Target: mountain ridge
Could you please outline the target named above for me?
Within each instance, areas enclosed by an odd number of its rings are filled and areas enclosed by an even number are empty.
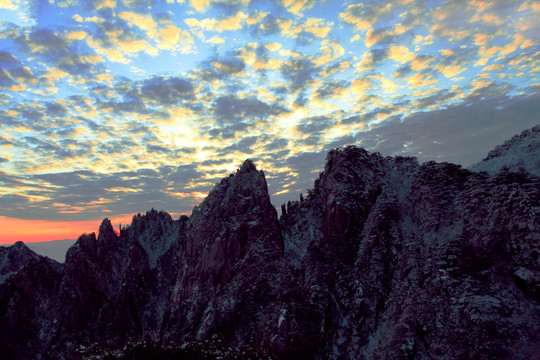
[[[68,252],[64,265],[40,256],[14,271],[0,287],[0,345],[8,358],[133,358],[132,349],[179,352],[194,351],[195,358],[239,358],[241,348],[245,356],[322,358],[475,359],[529,359],[540,349],[540,201],[540,177],[524,172],[472,172],[455,164],[428,162],[420,165],[415,158],[382,156],[354,146],[330,150],[324,170],[306,197],[282,206],[281,218],[270,201],[265,176],[249,159],[234,173],[220,181],[191,215],[174,220],[166,213],[153,210],[134,216],[132,223],[117,234],[107,218],[100,227],[99,235],[85,233]]]
[[[528,129],[524,130],[521,134],[514,136],[488,153],[487,157],[480,162],[469,167],[470,170],[477,171],[486,171],[491,173],[495,173],[499,171],[503,168],[511,172],[523,171],[531,173],[540,177],[540,124]]]

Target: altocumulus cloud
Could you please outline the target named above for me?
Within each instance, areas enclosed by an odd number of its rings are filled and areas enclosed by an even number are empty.
[[[388,155],[411,155],[423,160],[453,161],[467,166],[481,159],[495,145],[539,121],[540,9],[534,1],[399,1],[379,2],[293,1],[289,2],[235,1],[121,1],[87,1],[29,2],[7,7],[0,14],[0,215],[30,219],[83,220],[144,211],[152,207],[183,214],[196,205],[218,179],[234,170],[245,158],[252,158],[268,175],[269,188],[277,203],[293,199],[309,188],[323,166],[325,154],[332,147],[354,144]],[[25,14],[26,20],[4,17],[10,10]]]

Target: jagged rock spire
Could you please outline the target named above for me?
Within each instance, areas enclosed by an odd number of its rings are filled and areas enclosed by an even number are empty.
[[[252,160],[248,159],[246,159],[243,163],[241,169],[240,167],[240,171],[244,172],[255,171],[257,170],[255,165]]]

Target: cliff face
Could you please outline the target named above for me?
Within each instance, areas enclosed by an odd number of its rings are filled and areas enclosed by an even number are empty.
[[[331,152],[324,172],[306,201],[289,204],[283,221],[284,231],[291,242],[319,234],[309,245],[302,263],[303,290],[310,296],[300,308],[315,312],[305,321],[314,329],[322,329],[312,339],[325,342],[319,347],[323,358],[385,358],[452,359],[529,358],[540,345],[538,337],[540,315],[537,295],[540,283],[539,261],[540,219],[540,183],[538,178],[528,174],[503,172],[493,176],[483,173],[473,173],[451,164],[426,163],[420,166],[411,158],[386,158],[352,147]],[[305,215],[319,217],[310,224],[304,219]]]
[[[0,288],[0,344],[12,358],[73,358],[117,356],[134,357],[124,350],[141,341],[156,351],[183,351],[194,346],[197,356],[241,356],[231,348],[286,357],[382,359],[531,359],[539,353],[540,339],[540,178],[527,172],[474,173],[452,164],[428,162],[420,165],[414,158],[382,157],[354,146],[329,152],[326,167],[306,197],[283,206],[281,219],[271,204],[264,175],[248,159],[236,173],[219,182],[191,216],[174,220],[166,213],[153,211],[135,216],[131,225],[115,234],[108,220],[104,221],[98,234],[83,235],[69,251],[64,267],[43,257],[14,269]]]
[[[23,243],[17,243],[6,250],[12,254],[9,264],[19,263],[19,270],[11,274],[0,287],[0,348],[2,352],[2,357],[7,359],[30,358],[35,357],[42,348],[42,341],[47,339],[55,324],[55,317],[56,311],[50,311],[56,308],[55,304],[60,284],[62,265],[57,262],[33,253]]]
[[[236,174],[222,180],[210,193],[200,206],[195,208],[187,223],[183,239],[183,263],[172,291],[164,329],[164,339],[168,342],[174,342],[183,336],[200,340],[216,336],[236,344],[247,342],[249,336],[259,337],[264,333],[269,319],[258,311],[271,305],[272,300],[278,296],[280,282],[277,264],[282,261],[283,246],[276,209],[270,203],[266,181],[262,171],[257,171],[251,160],[246,160]],[[245,332],[246,327],[261,329],[260,333]]]

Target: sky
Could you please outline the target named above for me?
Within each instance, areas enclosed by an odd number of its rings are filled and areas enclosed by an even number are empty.
[[[540,1],[439,1],[405,0],[396,1],[238,0],[225,1],[203,0],[0,0],[0,236],[0,244],[77,238],[80,234],[96,231],[102,218],[108,217],[116,224],[129,224],[132,215],[153,208],[171,213],[174,217],[191,212],[219,179],[236,170],[247,157],[265,172],[274,206],[297,198],[308,190],[323,169],[327,150],[353,144],[387,156],[415,156],[421,161],[448,161],[468,166],[481,160],[495,145],[540,122]]]

